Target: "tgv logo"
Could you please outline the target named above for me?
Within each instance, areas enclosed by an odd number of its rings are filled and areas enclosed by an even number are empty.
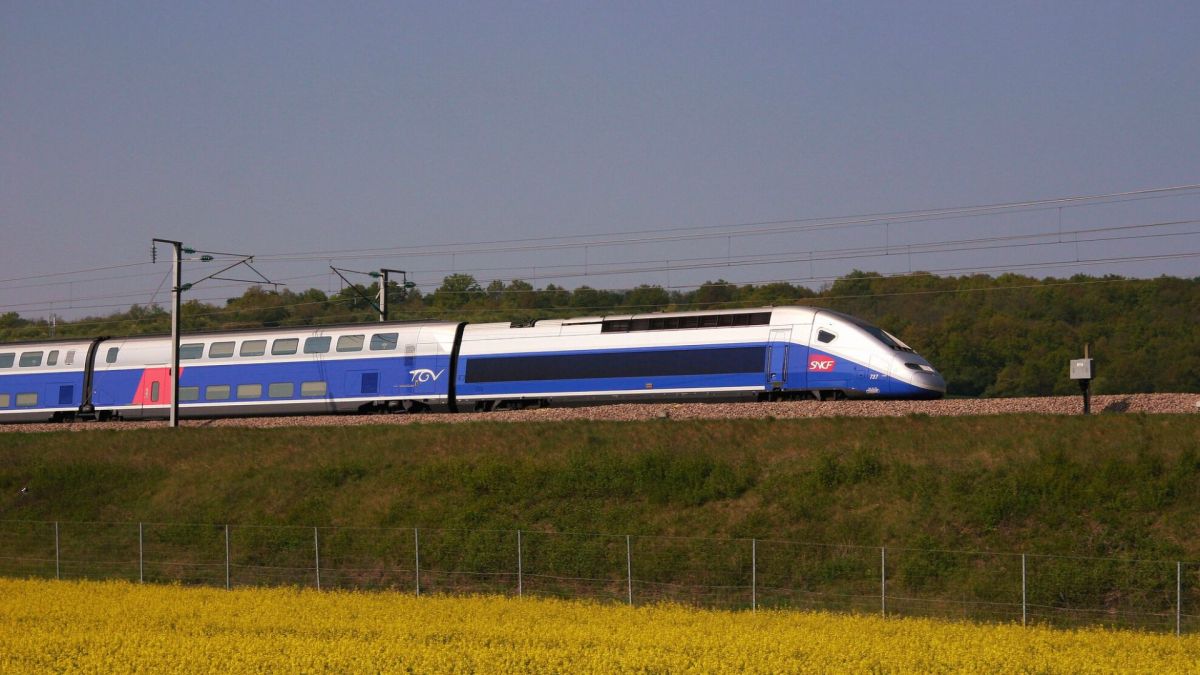
[[[423,383],[431,381],[435,381],[444,373],[444,369],[436,372],[436,373],[430,369],[417,369],[410,371],[410,373],[413,383]]]
[[[811,373],[813,371],[820,372],[827,372],[832,371],[836,364],[836,360],[829,357],[818,357],[810,360],[808,369]]]

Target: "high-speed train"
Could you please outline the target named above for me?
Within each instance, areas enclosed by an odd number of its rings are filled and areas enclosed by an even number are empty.
[[[692,398],[770,400],[797,398],[931,399],[943,396],[946,382],[933,366],[898,338],[860,319],[821,308],[781,307],[538,320],[531,325],[423,321],[243,330],[182,335],[180,342],[179,412],[182,417],[325,413],[382,410],[485,410],[534,406]],[[158,335],[115,338],[69,339],[0,344],[0,422],[123,418],[161,418],[169,415],[172,392],[170,337]]]

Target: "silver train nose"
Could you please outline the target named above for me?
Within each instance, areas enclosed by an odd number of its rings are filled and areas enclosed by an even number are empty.
[[[946,392],[946,384],[945,380],[940,373],[934,372],[921,372],[914,374],[913,383],[917,386],[930,391],[931,393],[935,392],[939,395],[944,395]]]

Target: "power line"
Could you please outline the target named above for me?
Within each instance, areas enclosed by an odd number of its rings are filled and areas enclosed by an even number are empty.
[[[1134,283],[1154,283],[1159,279],[1116,278],[1045,282],[999,286],[944,289],[926,289],[907,291],[797,297],[783,304],[807,305],[830,303],[842,300],[908,296],[977,293],[1045,288]],[[634,313],[638,310],[663,310],[662,304],[642,305],[563,306],[531,310],[508,308],[474,308],[463,310],[440,310],[425,308],[416,312],[408,312],[409,316],[417,319],[444,320],[460,316],[465,312],[510,314],[515,311],[570,312],[584,313],[594,311]],[[189,314],[187,318],[192,320],[243,311],[250,312],[327,304],[322,302],[307,302],[253,309],[237,308],[221,308],[206,312]],[[165,312],[159,316],[69,323],[70,327],[135,324],[162,320],[167,316]],[[756,302],[749,300],[703,302],[709,309],[756,306]],[[322,320],[363,319],[364,312],[346,312],[337,314],[321,314]],[[281,328],[293,327],[300,329],[320,324],[289,324],[276,327]],[[869,281],[896,277],[863,277]],[[738,286],[738,284],[720,284],[720,286]],[[756,282],[764,284],[785,282]]]
[[[952,268],[864,277],[868,279],[896,279],[914,277],[924,277],[939,274],[998,272],[1091,265],[1118,262],[1192,258],[1200,256],[1200,251],[1173,254],[1039,263],[962,268]],[[325,304],[349,299],[280,304],[262,308],[224,307],[207,312],[187,315],[189,319],[239,312],[255,312]],[[720,284],[708,283],[707,286],[734,287],[750,285],[760,285],[829,282],[841,281],[845,276],[828,276],[762,280],[738,283],[727,282]],[[495,292],[499,295],[532,294],[545,292],[538,290],[506,290]],[[436,312],[424,307],[419,313],[430,317],[455,315],[453,311]],[[555,309],[571,309],[581,311],[597,309],[613,309],[612,305],[600,307],[563,307]],[[486,291],[471,292],[463,291],[442,291],[447,294],[471,294],[489,295]],[[138,319],[120,320],[116,322],[140,322],[160,319],[158,317],[147,317]],[[70,325],[106,325],[113,322],[101,320],[81,324],[76,322]],[[620,306],[621,309],[656,308],[660,305]],[[628,289],[590,289],[599,292],[622,292]],[[322,315],[322,319],[340,316],[358,316],[358,314],[347,313],[340,315]],[[869,294],[855,297],[884,297],[897,294]],[[666,290],[677,290],[696,287],[690,286],[662,287]],[[1154,280],[1138,279],[1119,279],[1111,281],[1129,282]],[[521,311],[520,308],[498,309],[493,311]],[[205,302],[221,298],[206,298],[194,301]],[[1037,284],[1013,288],[1037,288]],[[115,308],[124,305],[107,305],[98,307]],[[943,292],[960,292],[960,289],[948,289]],[[803,301],[808,302],[814,298],[804,297]],[[732,304],[745,304],[741,300]]]
[[[127,268],[142,266],[153,264],[148,262],[120,264],[72,271],[23,276],[0,279],[0,283],[6,283],[12,281],[20,281],[43,278],[60,277],[66,275],[80,274],[93,272]]]
[[[531,268],[565,270],[557,273],[514,276],[508,280],[542,280],[637,274],[802,263],[809,263],[884,257],[1048,246],[1198,235],[1196,231],[1104,237],[1078,238],[1082,234],[1125,232],[1200,223],[1200,220],[1178,220],[1052,232],[1041,232],[925,243],[783,252],[740,256],[736,258],[708,257],[675,260],[654,260],[596,263],[580,272],[578,264]],[[51,307],[47,309],[104,309],[120,305],[75,305],[74,302],[142,297],[148,293],[143,291],[72,298],[70,307]],[[6,305],[6,309],[40,310],[44,300]],[[1073,236],[1072,241],[1026,241],[1065,236]],[[315,274],[287,278],[286,281],[316,278],[325,275]],[[241,284],[227,284],[211,287],[215,289],[239,288]],[[611,269],[612,265],[644,265],[642,266]],[[938,271],[955,271],[975,268],[946,268]],[[644,266],[649,263],[663,263],[650,266]],[[811,280],[826,280],[812,276]],[[508,270],[525,269],[517,266]],[[437,270],[422,270],[427,273]]]
[[[1014,210],[1031,211],[1092,206],[1182,196],[1199,189],[1200,183],[1178,186],[1080,196],[919,210],[880,212],[859,215],[758,221],[730,224],[621,231],[598,235],[565,235],[557,237],[522,238],[462,243],[396,247],[385,249],[357,249],[259,255],[256,259],[276,262],[391,257],[401,253],[411,257],[419,257],[485,253],[520,252],[652,243],[700,239],[740,237],[791,232],[801,229],[813,230],[887,223],[918,222],[985,215]],[[0,279],[0,284],[18,281],[52,278],[146,265],[151,263],[140,262]],[[62,285],[121,278],[109,277],[96,279],[56,281],[47,285]],[[634,239],[614,239],[610,238],[648,233],[655,236]],[[498,244],[517,244],[536,241],[535,245],[498,248]],[[228,257],[233,254],[206,252],[219,257]],[[610,237],[585,241],[574,241],[588,237]],[[756,230],[729,231],[734,228],[761,228]],[[9,288],[33,288],[35,284]],[[690,232],[699,234],[672,235]]]
[[[261,260],[308,260],[349,259],[343,256],[380,257],[396,255],[420,256],[548,250],[633,244],[788,232],[807,226],[818,228],[854,226],[895,221],[919,221],[928,219],[954,217],[1032,207],[1051,208],[1069,208],[1125,198],[1160,198],[1200,190],[1200,184],[1109,193],[1105,194],[910,211],[881,212],[859,215],[755,221],[732,224],[645,229],[594,235],[573,235],[504,239],[477,242],[395,247],[379,249],[355,249],[260,255]],[[611,239],[617,236],[653,233],[650,237],[630,239]],[[733,233],[730,228],[767,228]],[[662,234],[674,232],[700,232],[695,235],[680,235]],[[587,241],[569,241],[587,237],[608,237]],[[499,246],[525,243],[538,242],[531,246]],[[464,250],[462,246],[479,247]],[[545,243],[560,240],[564,243]],[[715,230],[721,230],[715,234],[707,233]]]
[[[533,270],[534,274],[521,277],[527,280],[570,279],[627,274],[646,274],[679,271],[827,261],[1040,246],[1193,235],[1197,232],[1120,237],[1078,238],[1085,234],[1200,222],[1194,219],[1167,222],[994,237],[865,247],[739,255],[735,258],[713,256],[675,260],[644,260],[597,263],[585,262],[581,274],[578,265],[516,266],[491,270]],[[476,252],[525,251],[678,240],[677,236],[688,238],[729,237],[794,230],[798,226],[816,228],[858,226],[872,224],[968,217],[1018,209],[1039,210],[1070,208],[1185,195],[1200,188],[1200,184],[1187,185],[1094,195],[914,211],[900,211],[833,218],[814,218],[756,222],[722,226],[698,226],[610,233],[607,240],[575,241],[571,243],[546,244],[544,239],[510,239],[449,246],[476,246],[537,241],[535,246],[479,249]],[[121,306],[109,304],[76,306],[75,302],[143,296],[148,290],[117,295],[98,295],[55,302],[47,307],[32,302],[8,305],[28,311],[66,309],[104,309]],[[46,274],[0,279],[0,283],[47,278],[142,266],[150,263],[141,262],[98,267],[56,274]],[[778,225],[790,227],[696,235],[670,235],[674,232],[704,232],[721,229]],[[452,255],[472,252],[467,250],[429,251],[430,246],[410,247],[413,255]],[[1086,265],[1133,260],[1166,260],[1178,256],[1163,257],[1113,258],[1092,262],[1075,260],[1073,264]],[[121,275],[90,280],[54,281],[43,285],[71,285],[109,279],[134,278],[146,275]],[[655,232],[657,236],[640,239],[612,239],[621,235]],[[565,242],[583,239],[591,235],[570,235],[549,240]],[[1041,263],[1031,266],[1005,266],[1011,269],[1062,266],[1058,264]],[[292,260],[291,254],[258,257],[279,261]],[[1060,241],[1035,242],[1029,239],[1057,237]],[[536,274],[537,269],[563,271],[556,273]],[[611,269],[614,265],[639,265],[631,268]],[[376,250],[369,257],[384,257],[388,255]],[[936,271],[954,271],[976,269],[963,267]],[[292,279],[315,278],[322,275],[304,275]],[[34,288],[42,284],[28,284],[17,288]],[[811,274],[805,280],[818,280],[822,278]],[[1061,241],[1064,236],[1074,236],[1073,241]],[[978,270],[1004,269],[993,266]],[[667,288],[685,287],[671,285],[668,278]]]
[[[915,272],[888,274],[880,275],[886,278],[899,278],[937,274],[957,275],[977,273],[1017,271],[1120,263],[1186,259],[1200,256],[1200,250],[1182,253],[1051,261],[983,266],[932,268]],[[787,283],[825,283],[840,280],[845,275],[833,275],[819,276],[812,276],[725,283],[729,286]],[[109,309],[125,307],[125,304],[104,304],[98,305],[63,307],[50,306],[26,308],[26,311],[48,311],[56,309]],[[504,289],[492,292],[499,294],[535,294],[545,292],[544,289]],[[666,290],[678,290],[698,288],[700,284],[659,285]],[[438,291],[444,294],[453,295],[484,293],[488,291]],[[92,299],[106,299],[110,297],[142,297],[144,292],[113,296],[99,296]],[[193,298],[190,302],[204,302],[221,301],[221,297]],[[630,289],[604,289],[594,288],[590,290],[601,292],[623,292]],[[244,311],[239,308],[234,308],[230,311]]]
[[[1122,231],[1200,223],[1200,220],[1181,220],[1154,223],[1002,236],[882,246],[779,252],[764,254],[745,254],[737,256],[710,256],[665,260],[661,258],[621,261],[578,263],[551,265],[514,265],[502,267],[472,269],[474,277],[489,272],[515,272],[523,270],[569,270],[586,269],[583,273],[574,272],[534,277],[524,276],[518,277],[526,281],[530,279],[572,278],[590,276],[590,269],[626,264],[673,263],[681,265],[687,263],[714,263],[708,267],[720,267],[721,261],[737,261],[738,266],[761,260],[760,264],[773,264],[779,262],[806,262],[808,258],[773,260],[783,256],[863,253],[863,257],[876,257],[880,255],[900,255],[954,252],[966,250],[980,250],[980,248],[940,248],[953,245],[1024,240],[1090,233]],[[1184,232],[1159,235],[1079,239],[1080,243],[1157,237],[1194,235],[1200,232]],[[444,268],[414,269],[413,274],[443,274],[451,271]],[[1075,243],[1074,241],[1034,242],[1030,244],[1011,244],[1012,247],[1034,245],[1055,245]],[[665,268],[647,268],[648,272],[665,271]]]

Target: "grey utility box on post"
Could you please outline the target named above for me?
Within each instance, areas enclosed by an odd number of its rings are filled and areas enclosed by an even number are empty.
[[[1089,349],[1085,345],[1085,358],[1081,359],[1072,359],[1070,362],[1070,378],[1079,382],[1079,384],[1083,397],[1083,412],[1085,415],[1090,414],[1090,382],[1093,377],[1093,359],[1088,356]]]
[[[1074,359],[1070,361],[1070,379],[1077,380],[1088,380],[1092,379],[1092,365],[1093,359],[1088,358],[1082,359]]]

